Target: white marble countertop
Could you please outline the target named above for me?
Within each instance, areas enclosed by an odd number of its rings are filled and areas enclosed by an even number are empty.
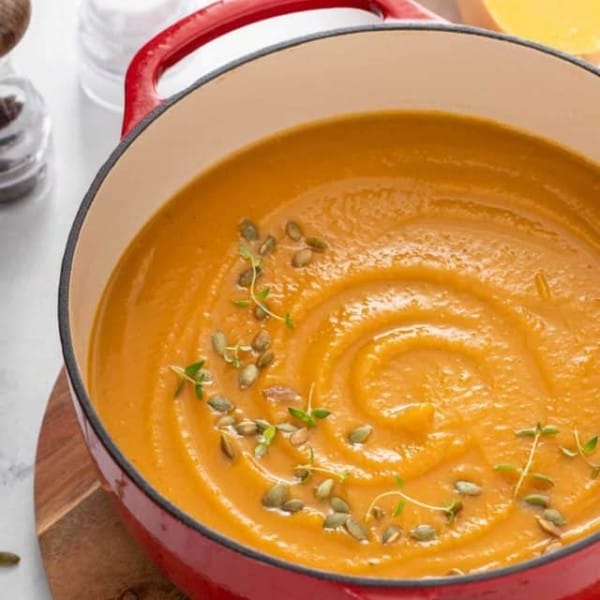
[[[120,115],[102,109],[87,99],[79,87],[77,75],[76,0],[33,1],[33,19],[26,36],[14,53],[14,63],[18,70],[30,77],[45,99],[52,119],[54,135],[54,184],[46,196],[0,207],[0,549],[18,553],[22,558],[20,566],[0,570],[0,598],[14,600],[46,600],[51,597],[41,563],[35,532],[33,508],[33,467],[37,437],[46,402],[62,361],[56,322],[57,284],[61,257],[71,222],[82,198],[95,173],[119,140]],[[249,51],[295,35],[375,19],[355,12],[322,11],[249,28],[245,32],[216,43],[195,57],[169,86],[175,88],[216,66]],[[427,3],[452,9],[448,0]],[[190,4],[208,4],[202,1],[190,0]]]
[[[13,63],[18,70],[29,77],[44,97],[53,123],[54,139],[54,184],[48,195],[0,207],[0,548],[18,553],[23,558],[19,567],[0,570],[0,598],[14,600],[43,600],[50,598],[36,540],[33,510],[33,465],[38,431],[49,394],[61,364],[61,355],[57,330],[57,284],[61,257],[70,224],[86,189],[98,168],[118,139],[120,116],[97,107],[87,100],[79,89],[76,72],[75,0],[33,2],[32,22],[24,39],[14,52]]]

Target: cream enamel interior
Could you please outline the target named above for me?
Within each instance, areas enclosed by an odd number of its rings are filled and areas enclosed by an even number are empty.
[[[86,373],[89,340],[96,309],[112,270],[134,236],[163,203],[192,178],[227,155],[255,141],[291,127],[337,115],[395,109],[431,109],[489,118],[552,140],[600,163],[600,80],[596,74],[540,50],[482,35],[448,30],[408,29],[363,30],[309,41],[252,60],[222,74],[184,96],[150,124],[118,158],[101,183],[84,222],[73,259],[69,291],[70,324],[73,346],[80,373]]]

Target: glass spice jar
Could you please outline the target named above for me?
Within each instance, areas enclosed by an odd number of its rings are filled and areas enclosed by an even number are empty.
[[[0,92],[0,202],[12,201],[31,194],[35,190],[40,191],[41,186],[47,181],[48,161],[51,150],[50,122],[43,99],[28,79],[17,74],[12,67],[8,54],[17,44],[26,30],[29,22],[30,7],[29,0],[0,0]]]
[[[124,92],[123,86],[126,71],[131,60],[139,48],[160,31],[183,16],[184,12],[194,8],[196,0],[126,0],[79,0],[78,17],[78,30],[80,73],[80,82],[87,95],[102,106],[114,110],[122,111]]]

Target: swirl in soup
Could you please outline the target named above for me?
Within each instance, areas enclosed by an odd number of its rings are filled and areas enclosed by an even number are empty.
[[[600,168],[558,147],[492,123],[436,113],[382,113],[319,123],[288,132],[242,151],[200,175],[165,205],[139,234],[117,266],[99,308],[91,350],[89,389],[102,419],[127,457],[157,490],[203,524],[256,550],[313,568],[347,574],[395,578],[470,573],[516,563],[553,550],[600,529],[600,450],[595,449],[600,423]]]

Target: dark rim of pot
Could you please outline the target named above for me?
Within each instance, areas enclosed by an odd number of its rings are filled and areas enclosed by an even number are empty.
[[[384,30],[421,30],[455,34],[459,33],[489,38],[526,47],[543,53],[599,76],[600,70],[585,62],[567,54],[536,43],[499,33],[461,25],[434,23],[384,23],[343,28],[303,36],[271,46],[236,60],[204,76],[188,87],[167,100],[143,119],[119,144],[99,171],[84,198],[70,231],[62,264],[59,287],[58,304],[59,332],[67,372],[80,405],[89,423],[108,453],[132,481],[155,503],[185,525],[229,549],[263,563],[305,575],[356,586],[388,588],[430,588],[475,582],[490,581],[530,570],[575,553],[600,541],[600,531],[554,552],[510,566],[476,574],[415,579],[396,579],[350,576],[303,566],[266,554],[237,542],[200,523],[181,510],[156,490],[136,469],[122,453],[104,427],[89,398],[78,367],[72,344],[69,317],[69,285],[74,254],[85,217],[101,185],[112,168],[133,141],[158,117],[183,98],[204,84],[246,63],[276,52],[324,38]]]

